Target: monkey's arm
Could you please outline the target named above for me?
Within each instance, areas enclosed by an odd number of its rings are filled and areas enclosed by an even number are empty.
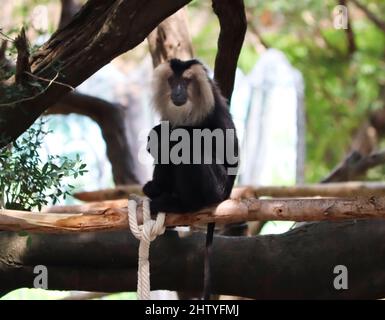
[[[167,164],[161,165],[163,164],[156,164],[154,170],[153,179],[145,184],[143,188],[143,193],[151,199],[152,199],[164,193],[170,192],[172,179],[173,174],[171,169],[171,165]]]
[[[172,175],[171,164],[161,164],[162,156],[162,150],[167,152],[168,155],[170,150],[163,150],[166,146],[162,146],[162,135],[161,125],[156,125],[151,131],[148,137],[147,150],[151,155],[154,159],[155,163],[154,169],[153,176],[152,180],[146,183],[143,188],[143,191],[145,195],[152,199],[160,195],[165,192],[169,192],[171,187]]]

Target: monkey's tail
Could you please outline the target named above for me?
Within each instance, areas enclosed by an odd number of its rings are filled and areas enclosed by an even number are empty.
[[[210,223],[207,225],[206,242],[205,250],[204,273],[204,277],[203,296],[203,300],[209,300],[210,298],[211,286],[211,260],[210,262],[212,247],[213,240],[215,225],[215,223]]]

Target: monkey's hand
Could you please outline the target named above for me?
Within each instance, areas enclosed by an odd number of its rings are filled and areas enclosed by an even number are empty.
[[[153,180],[148,182],[143,186],[143,192],[145,195],[151,199],[161,195],[162,191],[162,190]]]

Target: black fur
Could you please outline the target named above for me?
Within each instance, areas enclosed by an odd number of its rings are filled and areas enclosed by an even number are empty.
[[[197,64],[201,64],[200,61],[195,59],[184,61],[177,59],[171,59],[169,63],[171,68],[173,71],[175,75],[180,76],[185,70],[189,69],[192,65]]]
[[[229,197],[235,180],[236,175],[229,175],[227,169],[231,167],[237,167],[237,164],[231,165],[224,160],[225,164],[215,164],[215,148],[214,146],[212,164],[156,164],[154,170],[152,181],[149,181],[143,188],[143,193],[151,199],[150,206],[152,213],[165,212],[185,213],[195,211],[214,204],[221,202]],[[235,129],[225,98],[223,98],[215,84],[210,80],[214,95],[215,105],[212,111],[203,122],[193,127],[189,126],[182,126],[188,130],[192,141],[192,129],[196,128],[201,129],[207,128],[211,130],[222,129]],[[170,63],[172,69],[176,72],[182,72],[194,64],[199,63],[196,59],[185,62],[179,60],[173,59]],[[157,133],[159,138],[161,136],[160,125],[153,128]],[[235,152],[238,152],[238,143],[235,135]],[[159,156],[162,147],[159,142]],[[177,129],[170,127],[170,131]],[[171,142],[170,149],[173,145]]]
[[[151,180],[143,187],[143,191],[151,200],[150,205],[151,213],[164,212],[185,213],[195,211],[207,206],[216,204],[228,198],[230,195],[234,182],[236,176],[227,174],[230,167],[237,167],[239,163],[229,164],[224,157],[223,165],[216,163],[216,146],[213,142],[212,158],[213,156],[212,164],[182,164],[176,165],[171,163],[167,164],[156,164],[154,170],[152,182]],[[225,99],[220,93],[213,81],[209,80],[214,96],[214,107],[210,114],[200,123],[193,126],[183,126],[189,133],[190,137],[190,141],[193,141],[192,136],[193,129],[207,129],[211,130],[220,129],[233,129],[235,134],[235,127],[228,109],[227,103]],[[209,299],[211,279],[210,270],[210,259],[215,223],[209,223],[207,231],[206,242],[203,293],[203,299]],[[195,64],[200,63],[198,60],[182,61],[177,59],[170,60],[170,66],[176,77],[181,77],[184,71]],[[157,133],[158,141],[161,141],[161,124],[152,129]],[[235,136],[234,146],[235,156],[238,157],[238,143],[236,135]],[[156,156],[160,157],[163,146],[159,142]],[[170,132],[176,129],[181,127],[169,127]],[[174,146],[177,142],[173,143],[169,142],[170,149]],[[190,148],[190,157],[194,148]],[[170,156],[170,150],[166,153]]]

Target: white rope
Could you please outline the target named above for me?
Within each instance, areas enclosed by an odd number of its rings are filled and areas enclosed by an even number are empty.
[[[150,242],[154,240],[159,235],[163,234],[165,230],[164,222],[165,220],[165,213],[158,213],[155,221],[151,219],[149,200],[148,198],[142,197],[135,195],[130,195],[128,203],[128,216],[130,229],[134,236],[140,241],[139,248],[138,273],[137,292],[139,300],[150,300],[150,271],[149,256]],[[142,225],[138,226],[136,210],[138,204],[142,205],[143,221]]]

